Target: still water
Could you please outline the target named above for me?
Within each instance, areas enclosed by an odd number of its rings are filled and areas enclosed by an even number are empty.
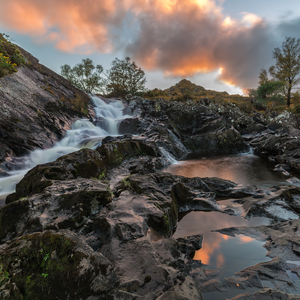
[[[243,235],[239,235],[235,237],[231,237],[217,232],[211,232],[214,230],[231,227],[244,226],[270,225],[270,219],[264,218],[253,218],[248,221],[238,216],[232,216],[218,212],[199,212],[191,212],[184,217],[182,219],[178,224],[174,237],[176,238],[199,234],[203,234],[204,238],[202,248],[196,252],[194,259],[199,260],[211,268],[219,271],[219,277],[223,278],[233,276],[235,272],[264,261],[269,261],[270,259],[265,256],[267,251],[263,246],[264,242],[260,242],[252,238]]]
[[[266,256],[267,251],[263,246],[265,243],[243,235],[238,235],[234,237],[211,231],[219,229],[231,227],[267,225],[271,224],[273,220],[257,217],[246,220],[239,216],[228,215],[220,212],[210,212],[198,211],[188,213],[178,222],[177,229],[174,235],[175,238],[201,234],[203,234],[203,241],[202,248],[196,252],[194,259],[199,260],[205,265],[207,269],[217,270],[218,274],[216,278],[222,279],[232,277],[236,272],[261,262],[265,262],[271,260]],[[193,160],[181,161],[168,167],[163,171],[188,177],[218,177],[224,179],[229,180],[241,185],[255,185],[262,188],[277,185],[288,185],[290,179],[295,174],[283,173],[274,170],[276,164],[256,156],[251,153],[245,154],[231,155],[212,157],[204,157]],[[224,292],[214,292],[204,293],[204,300],[230,299],[238,294],[248,292],[253,293],[259,289],[251,288],[246,291],[235,289]],[[231,202],[231,205],[238,215],[243,211],[239,204]],[[226,203],[227,206],[230,200],[218,201],[221,206]],[[263,286],[270,286],[270,282],[264,281]]]
[[[163,171],[187,177],[217,177],[235,182],[236,183],[244,185],[255,185],[260,186],[277,185],[280,183],[287,184],[286,180],[292,176],[283,175],[281,172],[274,171],[275,164],[271,162],[256,156],[250,153],[245,154],[231,155],[211,157],[205,157],[195,160],[180,161],[176,164],[171,165]]]

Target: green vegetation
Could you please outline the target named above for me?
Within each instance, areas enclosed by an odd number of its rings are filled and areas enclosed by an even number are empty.
[[[9,281],[9,274],[8,272],[3,270],[3,264],[0,264],[0,285],[4,284],[8,279]]]
[[[85,92],[90,93],[103,92],[104,81],[100,74],[103,72],[103,67],[100,65],[95,66],[91,59],[87,58],[82,60],[82,63],[80,63],[71,68],[71,66],[67,64],[61,66],[61,75],[67,79],[73,85]]]
[[[101,174],[100,174],[98,178],[100,179],[98,180],[102,180],[105,179],[106,173],[106,169],[104,169]]]
[[[273,52],[273,57],[276,61],[275,65],[271,66],[269,70],[270,73],[273,78],[278,80],[284,82],[286,101],[287,106],[290,106],[291,102],[291,91],[293,87],[297,85],[300,81],[300,39],[292,38],[288,36],[282,44],[282,48],[275,48]]]
[[[0,77],[10,74],[17,71],[17,67],[25,63],[25,60],[21,54],[20,50],[17,47],[17,46],[12,43],[8,40],[8,36],[4,34],[0,34]]]
[[[101,65],[94,66],[94,64],[91,59],[87,58],[82,60],[82,63],[78,64],[71,68],[71,66],[66,64],[61,67],[61,75],[67,79],[72,84],[78,88],[88,93],[100,93],[104,95],[107,94],[112,97],[123,97],[129,94],[135,95],[145,90],[145,84],[146,80],[144,71],[136,65],[135,61],[131,61],[129,57],[127,57],[123,60],[115,58],[112,63],[112,67],[104,73]],[[102,77],[102,72],[106,76]]]
[[[127,177],[124,177],[121,181],[125,189],[128,189],[133,190],[133,189],[129,180],[129,179],[128,175]]]
[[[84,255],[75,249],[76,244],[70,239],[62,235],[49,232],[37,233],[25,236],[13,242],[11,246],[11,251],[6,252],[0,258],[0,283],[7,283],[6,288],[12,290],[10,299],[66,299],[69,297],[72,299],[77,299],[75,295],[77,293],[78,299],[89,292],[89,286],[83,282],[83,288],[78,289],[79,265]],[[19,268],[23,271],[16,273],[14,267],[15,263],[19,261]],[[47,293],[51,289],[51,296]],[[90,278],[86,278],[87,282]]]
[[[128,56],[123,60],[116,58],[113,60],[111,69],[107,71],[107,90],[111,96],[124,96],[128,94],[136,95],[137,91],[145,91],[145,86],[146,80],[144,71],[140,67],[139,68],[133,60],[132,62]]]
[[[285,99],[288,107],[291,105],[292,93],[292,89],[298,85],[300,81],[300,39],[296,40],[295,38],[287,37],[283,43],[281,48],[275,48],[273,52],[273,57],[275,60],[275,64],[268,69],[270,70],[263,69],[260,71],[259,78],[259,85],[257,90],[251,90],[250,94],[260,101],[268,103],[270,102],[273,107],[283,104]]]

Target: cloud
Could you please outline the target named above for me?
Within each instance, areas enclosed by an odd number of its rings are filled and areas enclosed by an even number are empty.
[[[118,0],[103,0],[99,1],[87,0],[83,1],[61,0],[44,1],[36,0],[22,0],[10,1],[0,0],[1,9],[0,12],[0,23],[7,28],[22,33],[29,34],[35,37],[37,41],[45,41],[48,36],[50,41],[55,43],[56,47],[61,50],[67,52],[96,52],[94,51],[108,52],[113,49],[112,41],[110,37],[107,28],[111,24],[117,26],[125,13],[125,9],[122,11],[116,9]]]
[[[270,30],[262,19],[252,14],[244,14],[242,21],[233,20],[229,17],[224,17],[218,7],[211,6],[208,12],[206,8],[191,4],[182,9],[179,4],[173,9],[172,14],[166,14],[162,17],[158,10],[151,13],[143,13],[139,15],[140,32],[134,41],[127,46],[127,53],[138,61],[144,63],[148,69],[161,70],[168,76],[191,76],[200,72],[210,72],[221,69],[219,80],[244,88],[256,86],[259,70],[267,63],[271,63],[271,53],[275,43],[270,35]]]
[[[186,77],[201,73],[206,73],[220,70],[219,80],[244,88],[252,87],[256,85],[258,73],[261,67],[268,67],[271,63],[271,53],[276,44],[269,27],[264,20],[254,14],[244,13],[241,20],[235,20],[222,14],[221,1],[216,2],[212,0],[124,0],[53,0],[49,1],[31,0],[16,0],[12,1],[0,0],[1,9],[0,14],[0,24],[8,29],[33,36],[36,41],[54,43],[59,50],[67,52],[84,53],[100,52],[105,53],[122,50],[139,64],[143,69],[163,71],[166,76]]]

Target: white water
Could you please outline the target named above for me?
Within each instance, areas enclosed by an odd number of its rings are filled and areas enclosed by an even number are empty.
[[[25,166],[22,170],[8,172],[10,176],[6,177],[0,178],[0,198],[15,191],[15,187],[16,185],[30,169],[39,164],[55,161],[58,157],[78,150],[82,148],[89,148],[94,149],[101,145],[102,140],[107,136],[118,136],[118,124],[121,120],[132,117],[128,115],[123,115],[124,104],[121,101],[115,100],[109,103],[104,102],[102,99],[94,96],[92,99],[95,105],[95,113],[98,119],[99,117],[103,128],[96,126],[86,119],[78,120],[73,124],[72,129],[66,132],[66,136],[60,141],[55,144],[52,148],[43,150],[39,149],[32,151],[26,158],[24,156]]]
[[[171,153],[170,153],[162,147],[159,147],[160,150],[163,157],[165,157],[167,160],[171,165],[176,164],[179,162],[173,157]]]

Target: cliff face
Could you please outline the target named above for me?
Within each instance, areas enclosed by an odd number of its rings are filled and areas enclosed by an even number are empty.
[[[71,85],[65,79],[39,63],[37,59],[23,49],[20,49],[27,61],[26,65],[20,67],[16,73],[0,78],[0,163],[4,161],[7,157],[25,155],[29,151],[38,148],[47,148],[52,146],[54,142],[61,138],[66,130],[70,128],[72,124],[76,119],[84,117],[90,119],[92,111],[89,107],[89,97],[85,94]]]

